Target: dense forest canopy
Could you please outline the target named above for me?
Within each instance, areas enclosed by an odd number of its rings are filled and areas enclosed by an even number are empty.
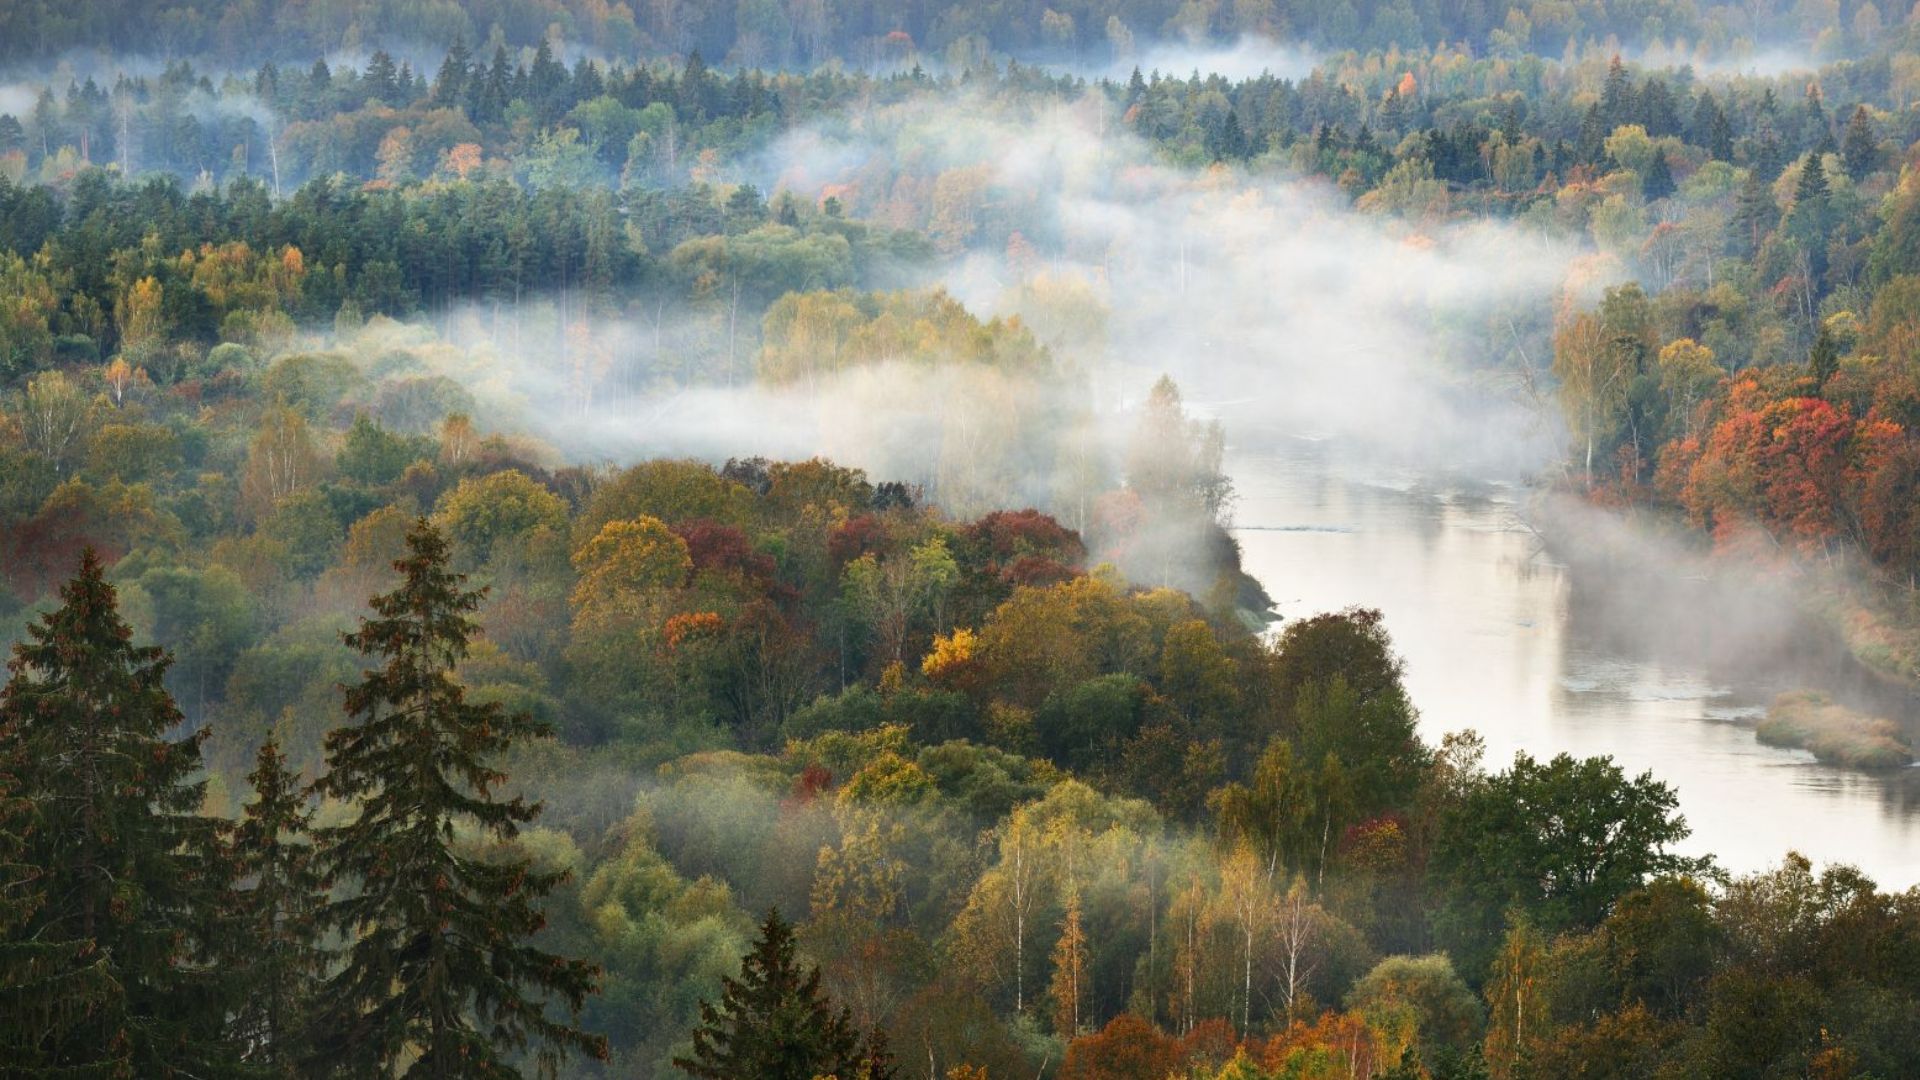
[[[556,33],[580,50],[607,55],[681,55],[691,51],[744,66],[816,66],[835,59],[869,65],[909,60],[922,53],[955,61],[996,53],[1122,58],[1157,40],[1220,42],[1243,36],[1290,37],[1330,48],[1405,48],[1447,42],[1552,56],[1571,44],[1612,40],[1641,47],[1691,44],[1720,53],[1775,49],[1835,58],[1873,47],[1883,28],[1899,24],[1908,13],[1863,1],[1849,4],[1503,3],[1450,5],[1404,1],[1355,4],[1350,0],[1084,0],[972,3],[944,0],[887,3],[876,0],[648,0],[632,4],[599,0],[270,0],[235,4],[226,0],[159,0],[130,9],[100,0],[70,4],[23,0],[0,18],[1,59],[48,58],[67,50],[93,48],[144,55],[203,57],[231,62],[260,56],[306,61],[318,53],[390,43],[498,42],[529,47]]]
[[[0,1075],[1076,1078],[1891,1077],[1920,1073],[1920,898],[1797,854],[1736,874],[1696,847],[1672,787],[1598,756],[1487,757],[1477,735],[1423,727],[1385,612],[1352,607],[1279,622],[1235,540],[1230,446],[1285,432],[1441,466],[1495,468],[1685,532],[1724,558],[1856,574],[1851,626],[1882,671],[1920,673],[1913,586],[1920,560],[1920,21],[1874,4],[981,3],[182,0],[142,3],[0,4],[0,412],[0,633],[13,650],[0,706]],[[1223,74],[1207,58],[1279,42],[1308,70]]]

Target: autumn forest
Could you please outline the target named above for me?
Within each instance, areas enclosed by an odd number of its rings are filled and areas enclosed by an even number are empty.
[[[0,913],[0,1077],[857,1080],[1552,1080],[1556,1078],[1878,1078],[1920,1076],[1920,695],[1920,12],[1866,1],[1252,0],[0,0]],[[1770,782],[1823,809],[1811,842],[1766,810]],[[1460,596],[1544,598],[1490,614]]]

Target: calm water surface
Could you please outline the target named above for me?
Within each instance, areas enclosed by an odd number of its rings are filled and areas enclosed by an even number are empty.
[[[1920,768],[1871,775],[1823,766],[1803,752],[1764,747],[1745,724],[1782,690],[1812,685],[1915,721],[1910,695],[1874,686],[1814,635],[1782,637],[1770,647],[1746,645],[1740,623],[1755,616],[1713,598],[1673,605],[1691,584],[1680,579],[1652,588],[1666,602],[1637,600],[1585,568],[1577,573],[1549,553],[1518,513],[1527,492],[1515,486],[1424,482],[1415,473],[1336,467],[1323,444],[1301,441],[1277,452],[1240,455],[1230,464],[1238,494],[1234,515],[1247,569],[1264,583],[1287,618],[1356,605],[1380,608],[1406,664],[1406,680],[1428,738],[1470,727],[1486,738],[1488,767],[1501,767],[1522,749],[1535,756],[1609,754],[1631,773],[1646,771],[1675,787],[1693,835],[1683,847],[1690,853],[1710,852],[1734,872],[1761,869],[1795,848],[1819,862],[1853,862],[1887,888],[1920,884]]]

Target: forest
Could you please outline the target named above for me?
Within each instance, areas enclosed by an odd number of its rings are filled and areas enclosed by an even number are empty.
[[[0,643],[0,1077],[442,1077],[1187,1080],[1899,1077],[1920,1074],[1920,891],[1784,846],[1759,870],[1700,850],[1675,785],[1602,754],[1490,753],[1482,735],[1424,721],[1390,611],[1356,603],[1281,619],[1293,583],[1249,571],[1235,455],[1283,432],[1465,469],[1490,463],[1708,557],[1791,580],[1880,678],[1920,679],[1920,11],[1799,5],[1093,0],[1006,2],[387,0],[0,3]],[[1217,69],[1251,47],[1268,71]]]

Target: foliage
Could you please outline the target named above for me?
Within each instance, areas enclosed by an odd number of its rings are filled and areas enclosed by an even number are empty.
[[[563,958],[525,943],[546,921],[536,903],[566,880],[566,871],[541,869],[509,846],[539,807],[493,793],[508,778],[490,762],[522,740],[545,732],[530,716],[470,702],[450,671],[466,655],[475,626],[467,616],[480,601],[448,567],[448,542],[423,518],[408,535],[400,588],[371,601],[376,616],[345,637],[350,647],[385,660],[346,695],[346,709],[353,722],[327,736],[327,771],[316,787],[330,797],[359,803],[350,821],[319,831],[321,865],[329,882],[352,882],[349,892],[326,905],[323,924],[352,934],[342,968],[328,979],[313,1026],[311,1059],[323,1070],[388,1071],[405,1058],[411,1072],[503,1071],[505,1054],[533,1048],[551,1061],[570,1051],[604,1056],[604,1041],[544,1015],[549,994],[577,1012],[597,981],[593,965]],[[455,824],[469,821],[506,851],[463,851],[452,842]]]

